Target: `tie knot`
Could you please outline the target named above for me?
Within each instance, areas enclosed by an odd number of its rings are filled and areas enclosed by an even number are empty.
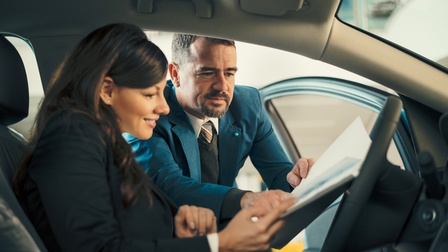
[[[213,127],[213,123],[209,120],[210,121],[204,122],[202,126],[211,132],[212,132]]]
[[[212,141],[213,137],[213,123],[210,121],[206,121],[201,127],[201,134],[205,139],[209,144]]]

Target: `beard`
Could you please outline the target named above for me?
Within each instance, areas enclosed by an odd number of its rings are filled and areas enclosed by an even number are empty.
[[[204,97],[201,103],[200,109],[202,114],[208,117],[219,118],[223,117],[227,111],[230,104],[230,98],[228,94],[223,92],[214,92],[206,95]],[[216,106],[212,104],[207,106],[206,102],[209,98],[213,98],[211,97],[219,97],[224,99],[227,105],[223,106],[219,106],[221,105]]]

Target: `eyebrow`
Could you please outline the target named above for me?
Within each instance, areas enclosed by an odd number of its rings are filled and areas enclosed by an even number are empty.
[[[218,68],[210,67],[203,67],[199,68],[196,72],[205,71],[216,71],[217,69]],[[238,70],[237,67],[229,67],[231,68],[226,68],[225,71],[234,71],[236,72]]]

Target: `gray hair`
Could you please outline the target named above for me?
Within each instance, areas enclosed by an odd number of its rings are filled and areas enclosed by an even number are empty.
[[[209,43],[214,44],[221,44],[235,47],[235,42],[232,40],[228,40],[209,37],[193,35],[191,34],[186,34],[176,33],[173,35],[171,47],[172,53],[172,61],[177,64],[181,65],[192,60],[191,55],[190,47],[193,42],[197,39],[202,37],[206,39]]]

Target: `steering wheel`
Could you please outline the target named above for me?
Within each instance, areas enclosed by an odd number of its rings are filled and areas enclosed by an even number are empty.
[[[386,101],[376,120],[370,135],[372,142],[365,159],[361,167],[360,173],[351,185],[342,202],[334,219],[322,248],[322,251],[343,251],[347,250],[346,245],[348,241],[362,210],[366,205],[378,179],[385,173],[388,167],[386,155],[400,117],[402,106],[401,100],[395,96],[390,96]]]

